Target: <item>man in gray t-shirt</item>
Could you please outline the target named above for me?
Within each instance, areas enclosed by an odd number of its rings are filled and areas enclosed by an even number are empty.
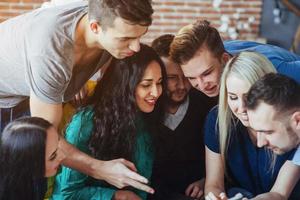
[[[151,23],[151,18],[153,11],[150,0],[121,1],[117,0],[90,0],[88,4],[84,2],[78,2],[47,8],[41,8],[8,20],[0,24],[0,126],[7,117],[4,113],[9,113],[8,121],[14,118],[13,114],[20,111],[20,105],[29,100],[31,115],[45,118],[57,127],[62,117],[62,103],[73,99],[89,78],[113,57],[121,59],[132,55],[140,49],[140,39],[147,31],[148,27]],[[59,145],[68,155],[63,164],[81,171],[99,179],[103,179],[112,184],[121,187],[129,185],[151,192],[151,188],[141,183],[146,179],[129,170],[125,166],[135,169],[132,163],[121,159],[105,162],[93,159],[82,153],[62,139]]]

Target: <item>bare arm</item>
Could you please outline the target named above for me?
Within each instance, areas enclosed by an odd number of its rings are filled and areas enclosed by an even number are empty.
[[[128,186],[132,186],[138,189],[148,192],[153,193],[153,189],[144,184],[149,182],[148,180],[136,173],[136,169],[133,163],[123,159],[118,159],[109,161],[105,161],[97,160],[82,152],[67,142],[62,138],[60,141],[60,148],[65,152],[66,156],[62,163],[66,166],[70,167],[95,178],[104,180],[113,185],[119,188],[122,188]],[[52,104],[46,103],[40,100],[35,96],[31,94],[30,101],[30,107],[31,115],[41,117],[49,121],[57,128],[62,117],[62,104]]]
[[[52,123],[55,127],[58,127],[62,117],[62,104],[60,103],[56,104],[52,104],[46,103],[42,101],[35,96],[36,95],[31,94],[30,99],[30,108],[31,116],[35,116],[43,118],[47,120]]]
[[[128,161],[124,159],[118,159],[107,161],[103,161],[95,159],[80,151],[70,144],[65,140],[60,140],[60,146],[63,150],[67,152],[66,155],[66,159],[63,160],[63,165],[70,167],[95,178],[98,179],[104,180],[109,183],[119,188],[123,188],[127,186],[131,186],[149,193],[153,193],[154,191],[153,189],[145,184],[148,183],[148,180],[142,176],[136,173],[136,169],[133,163]]]
[[[280,170],[275,183],[270,192],[262,194],[259,195],[252,199],[257,200],[271,199],[274,200],[287,200],[289,197],[293,189],[300,177],[300,167],[295,165],[290,161],[286,161]]]
[[[271,200],[269,199],[276,200],[287,200],[286,198],[275,192],[267,192],[269,193],[264,193],[259,195],[254,198],[250,199],[253,200]]]
[[[205,195],[208,195],[209,192],[212,192],[215,196],[219,196],[220,193],[224,192],[224,169],[221,157],[221,155],[210,150],[208,149],[210,148],[205,147],[206,165],[206,171],[205,190]]]

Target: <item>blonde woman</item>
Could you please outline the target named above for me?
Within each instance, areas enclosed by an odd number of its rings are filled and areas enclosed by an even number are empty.
[[[300,170],[288,160],[292,159],[293,152],[289,152],[274,159],[269,150],[257,147],[256,134],[249,126],[247,112],[245,108],[245,97],[252,84],[265,74],[276,71],[270,61],[263,56],[257,53],[251,52],[243,52],[231,58],[225,67],[221,78],[221,82],[219,98],[219,106],[214,108],[208,115],[205,127],[206,163],[206,178],[205,189],[206,199],[210,200],[215,199],[226,199],[240,192],[245,198],[264,199],[287,199],[290,195],[296,183],[293,176]],[[227,181],[225,182],[225,176]]]

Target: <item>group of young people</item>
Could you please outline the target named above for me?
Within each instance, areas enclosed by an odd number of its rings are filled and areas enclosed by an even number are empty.
[[[157,199],[188,200],[204,198],[208,200],[233,198],[238,194],[240,199],[299,199],[300,193],[300,152],[297,148],[300,142],[300,57],[278,47],[246,41],[222,41],[219,32],[206,21],[199,20],[180,29],[176,35],[164,35],[154,40],[151,47],[139,42],[151,24],[153,11],[150,0],[121,1],[117,0],[91,0],[38,9],[0,23],[1,44],[0,51],[0,120],[1,132],[0,155],[0,200],[27,199],[39,200],[44,198],[47,188],[47,177],[56,176],[51,199],[105,199],[124,200]],[[63,113],[63,104],[71,101],[80,105],[62,135],[58,129]],[[85,83],[100,70],[102,75],[98,81],[91,97],[86,98]]]

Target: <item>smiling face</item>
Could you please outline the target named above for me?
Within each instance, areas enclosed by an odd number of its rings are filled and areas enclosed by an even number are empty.
[[[247,127],[249,126],[249,122],[247,112],[245,105],[245,99],[248,92],[250,88],[250,85],[243,80],[242,80],[238,78],[234,75],[229,75],[226,80],[227,96],[227,98],[228,104],[233,114],[241,121],[243,125]]]
[[[189,91],[191,87],[190,83],[184,75],[179,65],[178,65],[169,59],[164,57],[162,57],[162,59],[166,67],[167,79],[167,93],[169,101],[170,101],[175,104],[180,104],[184,102],[187,97]]]
[[[182,70],[184,74],[188,79],[193,87],[210,97],[216,97],[219,93],[220,82],[220,78],[224,65],[223,58],[219,59],[212,55],[212,53],[206,48],[204,47],[199,49],[196,53],[194,57],[185,64],[181,65]]]
[[[257,133],[257,147],[261,147],[265,146],[270,149],[277,154],[282,154],[289,151],[294,148],[298,146],[300,142],[300,140],[292,125],[291,121],[293,121],[292,116],[278,117],[278,114],[272,106],[265,103],[261,102],[255,110],[248,110],[249,120],[250,125],[253,130]]]
[[[136,102],[138,107],[142,112],[149,113],[153,111],[157,100],[162,93],[162,74],[160,65],[156,61],[152,61],[147,67],[141,80],[138,84],[135,91],[135,96]]]
[[[118,59],[121,59],[132,55],[140,50],[140,38],[148,31],[148,26],[143,26],[136,24],[131,24],[125,20],[119,17],[117,17],[114,21],[113,25],[105,27],[104,29],[97,25],[98,26],[97,33],[97,38],[100,48],[107,50],[111,55]]]
[[[57,132],[55,128],[54,127],[50,127],[47,131],[46,144],[46,148],[45,153],[46,151],[45,160],[45,167],[46,165],[45,173],[45,177],[50,177],[55,175],[56,174],[61,162],[65,158],[65,154],[62,152],[58,146],[59,142],[59,137]]]

